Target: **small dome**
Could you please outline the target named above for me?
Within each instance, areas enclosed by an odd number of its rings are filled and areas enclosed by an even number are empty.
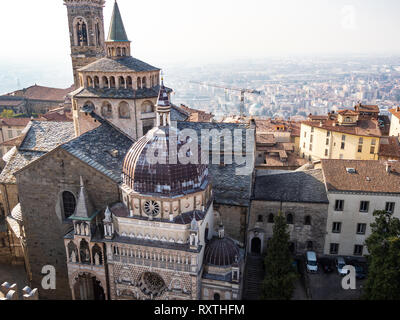
[[[206,264],[210,265],[219,266],[231,266],[235,264],[236,260],[240,260],[240,252],[238,246],[234,242],[234,241],[228,238],[213,238],[207,245],[205,251],[204,259]]]
[[[152,195],[157,194],[164,196],[174,196],[187,194],[197,192],[205,189],[209,181],[207,164],[181,164],[177,155],[174,155],[177,163],[170,163],[170,151],[169,144],[170,130],[178,130],[168,126],[153,128],[135,143],[128,152],[125,158],[123,166],[123,175],[124,183],[136,192],[143,194],[148,194]],[[187,142],[177,141],[177,150],[179,151],[181,146]],[[200,147],[198,145],[198,161],[201,157]],[[152,159],[153,154],[156,159]],[[160,161],[152,161],[158,159]],[[178,132],[173,133],[178,135]]]

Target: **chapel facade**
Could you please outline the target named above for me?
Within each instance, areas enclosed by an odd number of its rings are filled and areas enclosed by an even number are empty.
[[[122,173],[123,181],[120,187],[123,202],[109,205],[103,212],[94,211],[81,178],[81,186],[78,200],[74,214],[70,217],[75,227],[64,239],[67,256],[68,276],[73,299],[152,300],[163,300],[240,299],[243,264],[243,254],[236,243],[225,236],[223,226],[214,229],[213,193],[207,164],[190,164],[170,163],[171,148],[169,142],[173,133],[177,134],[178,129],[171,126],[170,115],[171,106],[166,88],[162,82],[156,107],[157,126],[132,145],[125,157]],[[148,161],[148,150],[156,149],[165,156],[165,161],[153,163]]]

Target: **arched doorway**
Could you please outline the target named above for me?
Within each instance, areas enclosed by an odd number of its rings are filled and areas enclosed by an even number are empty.
[[[105,300],[105,293],[101,283],[96,277],[89,273],[85,273],[77,276],[75,280],[76,280],[74,287],[74,292],[75,300]]]
[[[257,237],[254,237],[251,241],[251,253],[254,254],[261,254],[261,239]]]

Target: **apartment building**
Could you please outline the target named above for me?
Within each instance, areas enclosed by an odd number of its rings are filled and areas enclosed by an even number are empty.
[[[400,135],[400,107],[398,107],[394,109],[391,109],[388,111],[392,114],[390,128],[390,136],[394,136],[399,137]]]
[[[400,218],[400,162],[392,161],[331,160],[322,160],[322,168],[326,186],[329,203],[326,231],[324,254],[328,255],[361,256],[367,253],[365,241],[371,233],[371,225],[375,220],[373,214],[375,210],[385,210],[393,212],[396,217]]]
[[[375,112],[367,113],[359,105],[353,110],[342,110],[337,113],[333,112],[325,116],[316,116],[310,115],[307,121],[302,122],[300,137],[300,155],[304,158],[309,160],[332,159],[379,160],[380,137],[389,135],[389,119],[385,116],[379,116]]]

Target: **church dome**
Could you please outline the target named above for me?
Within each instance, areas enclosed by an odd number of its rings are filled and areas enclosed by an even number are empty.
[[[170,146],[169,142],[171,130],[174,130],[174,134],[177,148],[175,149],[180,150],[181,145],[186,143],[178,141],[176,137],[177,129],[169,126],[163,127],[157,127],[151,130],[134,144],[128,152],[125,158],[123,166],[123,177],[124,183],[137,193],[165,196],[175,196],[188,194],[204,190],[208,184],[209,178],[207,165],[203,164],[181,164],[175,152]],[[174,156],[177,161],[170,161],[170,156]],[[201,157],[200,148],[198,145],[198,156]]]
[[[240,258],[240,252],[238,247],[233,240],[223,237],[216,238],[215,236],[206,246],[204,257],[204,260],[207,265],[219,266],[220,267],[225,267],[234,265]]]

